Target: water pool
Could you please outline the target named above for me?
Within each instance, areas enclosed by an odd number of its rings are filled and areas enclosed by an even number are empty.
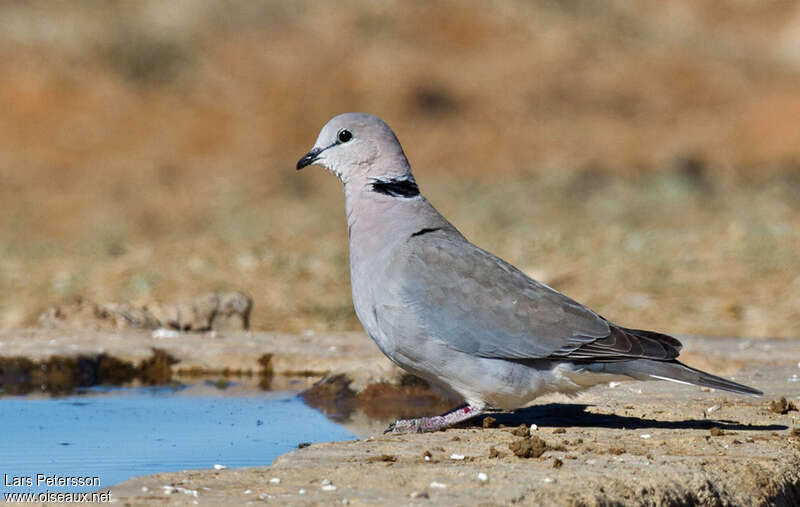
[[[299,443],[354,439],[354,435],[303,403],[294,393],[211,389],[202,383],[190,386],[88,389],[79,395],[56,398],[0,397],[0,492],[73,492],[103,489],[135,476],[160,472],[212,467],[219,465],[230,467],[268,466],[277,456],[297,447]],[[54,476],[65,479],[48,480]]]

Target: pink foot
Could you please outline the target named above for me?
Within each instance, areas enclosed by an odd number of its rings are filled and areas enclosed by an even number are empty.
[[[384,433],[398,434],[407,433],[419,433],[436,431],[450,427],[460,422],[477,416],[483,413],[483,410],[469,405],[464,405],[442,415],[436,416],[413,419],[398,420],[391,424]]]

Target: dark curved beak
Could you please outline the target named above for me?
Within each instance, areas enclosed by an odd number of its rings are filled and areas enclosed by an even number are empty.
[[[296,170],[300,170],[307,166],[313,164],[317,159],[322,149],[318,148],[314,148],[304,156],[298,161],[296,166]]]

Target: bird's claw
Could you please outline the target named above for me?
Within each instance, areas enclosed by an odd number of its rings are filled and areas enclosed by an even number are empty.
[[[421,432],[420,419],[403,419],[392,422],[384,432],[384,434],[394,434],[417,433]]]

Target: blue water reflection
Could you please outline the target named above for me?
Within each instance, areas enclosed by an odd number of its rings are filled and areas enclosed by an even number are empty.
[[[217,464],[233,467],[269,465],[277,456],[297,447],[297,443],[355,439],[352,434],[307,406],[292,393],[276,393],[253,391],[247,394],[220,392],[216,395],[208,389],[134,388],[91,390],[87,395],[45,399],[0,398],[0,493],[54,491],[61,492],[98,490],[97,486],[49,486],[37,475],[67,477],[97,477],[102,489],[134,476],[160,472],[212,467]],[[14,485],[29,482],[33,485]]]

